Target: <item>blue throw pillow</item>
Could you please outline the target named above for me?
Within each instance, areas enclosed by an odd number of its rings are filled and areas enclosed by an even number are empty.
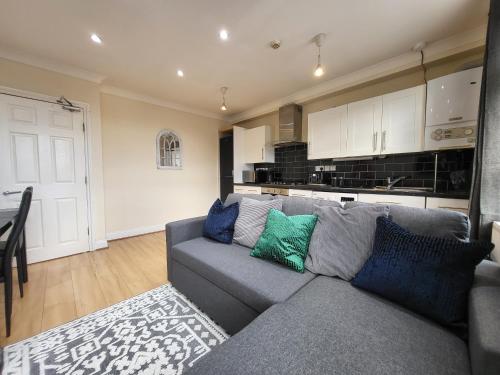
[[[234,225],[239,213],[239,204],[235,203],[225,207],[224,206],[220,199],[217,199],[210,209],[204,224],[203,233],[205,237],[211,238],[217,241],[228,244],[232,242],[234,230]]]
[[[372,254],[363,267],[351,282],[355,286],[373,292],[434,320],[444,325],[460,330],[465,327],[467,308],[468,294],[473,282],[475,266],[490,253],[493,247],[492,243],[474,242],[463,242],[456,240],[422,236],[411,233],[385,217],[378,217],[374,245]]]

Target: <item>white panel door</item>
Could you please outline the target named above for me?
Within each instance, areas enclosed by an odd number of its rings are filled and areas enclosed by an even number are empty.
[[[347,105],[337,107],[309,114],[308,117],[308,159],[313,159],[334,158],[344,156],[346,152],[347,142]]]
[[[60,105],[0,94],[0,208],[18,207],[21,197],[21,193],[27,186],[33,186],[33,198],[26,226],[28,262],[36,262],[77,253],[89,250],[87,211],[87,200],[85,180],[85,150],[82,112],[70,112],[62,109]]]
[[[381,150],[382,154],[402,153],[423,151],[424,128],[425,94],[425,85],[415,87],[387,94],[383,96],[383,104]]]
[[[347,143],[347,156],[358,156],[375,155],[380,153],[381,128],[382,110],[382,97],[375,97],[369,99],[348,104],[348,120]]]

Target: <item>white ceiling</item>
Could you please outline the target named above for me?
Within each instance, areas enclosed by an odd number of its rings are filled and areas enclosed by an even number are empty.
[[[478,26],[487,22],[489,0],[176,0],[2,0],[0,16],[0,48],[87,70],[105,77],[103,83],[193,108],[217,113],[220,105],[219,87],[228,85],[227,103],[232,114],[247,110],[408,51],[418,40],[435,41]],[[310,39],[320,31],[328,34],[321,54],[327,73],[319,79],[312,76],[317,51]],[[224,26],[231,32],[228,42],[218,40],[218,30]],[[104,43],[98,46],[88,39],[93,31],[101,36]],[[283,46],[278,50],[272,50],[267,43],[273,39],[280,39]],[[175,75],[178,68],[184,69],[185,77],[181,79]]]

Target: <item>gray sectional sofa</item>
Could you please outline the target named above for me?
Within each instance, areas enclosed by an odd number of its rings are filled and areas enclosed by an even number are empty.
[[[347,282],[334,278],[316,275],[307,271],[302,275],[279,264],[249,256],[250,249],[235,244],[227,245],[202,237],[204,217],[200,217],[166,224],[168,278],[177,289],[189,298],[233,336],[223,344],[194,364],[187,374],[219,375],[224,374],[482,374],[500,374],[500,266],[495,262],[483,261],[476,270],[476,279],[469,297],[469,341],[465,341],[438,324],[385,299],[353,287]],[[390,213],[394,221],[416,233],[463,239],[468,240],[469,222],[465,215],[450,211],[417,209],[390,205]],[[312,213],[314,204],[327,205],[339,205],[333,202],[294,197],[284,197],[283,212],[288,215]],[[244,195],[231,194],[225,204],[241,200]],[[270,196],[250,196],[254,199],[274,199]],[[348,203],[347,208],[357,203]]]

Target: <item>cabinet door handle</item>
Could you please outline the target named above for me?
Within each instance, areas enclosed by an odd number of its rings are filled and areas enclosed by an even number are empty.
[[[377,150],[378,136],[378,132],[375,132],[373,135],[373,151],[375,152]]]
[[[450,121],[455,121],[462,120],[463,118],[463,116],[459,116],[455,117],[451,117],[447,120]]]
[[[381,148],[383,152],[386,148],[386,133],[385,129],[382,133],[382,143]]]
[[[398,205],[402,203],[400,202],[384,201],[376,201],[377,204],[394,204]]]
[[[261,160],[264,160],[264,148],[261,148]]]

